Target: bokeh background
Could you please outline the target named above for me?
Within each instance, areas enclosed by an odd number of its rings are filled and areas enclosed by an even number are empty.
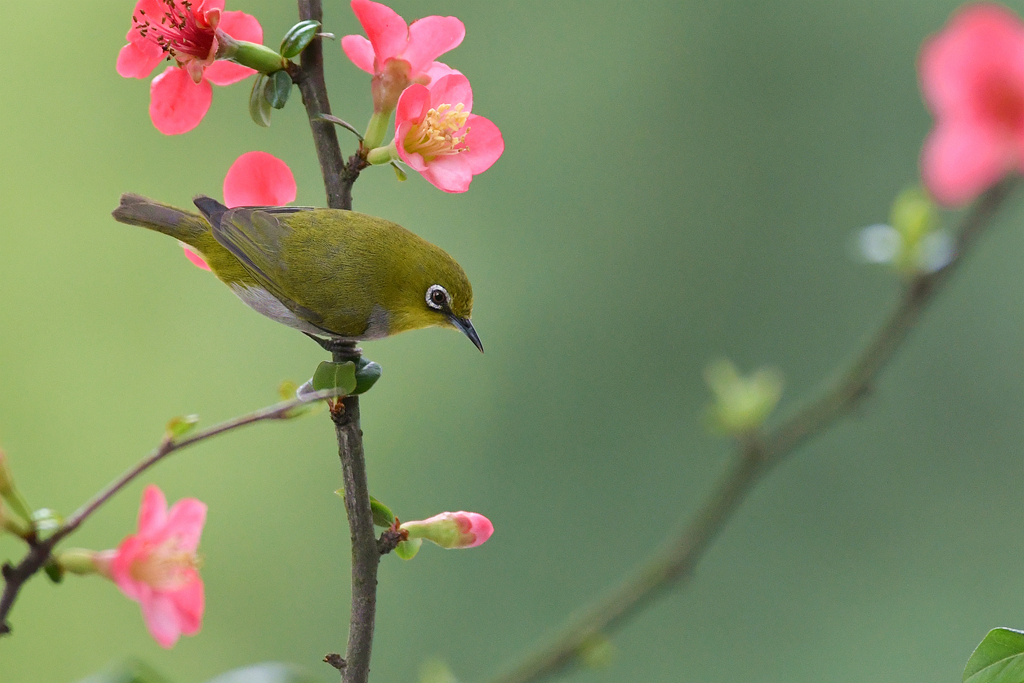
[[[500,124],[508,149],[465,195],[444,195],[414,175],[400,184],[388,168],[368,170],[355,187],[355,208],[397,221],[453,253],[472,278],[485,356],[450,331],[427,330],[364,345],[386,374],[362,403],[372,492],[407,519],[460,508],[486,513],[497,527],[493,540],[472,552],[425,548],[413,562],[382,561],[374,681],[415,681],[422,661],[440,657],[465,681],[482,681],[517,658],[650,554],[691,514],[725,466],[730,444],[705,431],[702,367],[724,354],[745,370],[773,364],[787,377],[783,414],[816,391],[854,353],[900,295],[898,277],[850,258],[850,236],[859,227],[885,220],[893,197],[917,178],[917,155],[931,123],[915,83],[917,47],[956,7],[946,0],[621,1],[393,1],[405,18],[454,13],[467,23],[467,39],[445,60],[471,77],[476,111]],[[1024,625],[1022,500],[1024,496],[1024,200],[1004,212],[857,413],[792,457],[754,493],[682,590],[673,591],[612,639],[618,652],[608,668],[575,673],[576,681],[953,681],[988,628]],[[213,109],[196,131],[164,138],[147,119],[148,84],[116,76],[114,62],[129,23],[132,1],[6,3],[0,33],[7,85],[0,101],[0,441],[30,502],[67,513],[156,444],[169,417],[195,412],[208,424],[272,403],[281,380],[305,380],[325,354],[307,339],[248,310],[210,275],[192,267],[170,239],[111,220],[120,192],[133,191],[185,206],[197,192],[219,195],[223,175],[238,154],[258,148],[284,158],[297,175],[300,204],[323,204],[322,185],[298,94],[265,131],[247,119],[248,83],[215,90]],[[0,641],[0,679],[5,683],[71,683],[123,657],[140,657],[177,683],[199,683],[233,667],[269,659],[298,663],[326,682],[337,678],[319,658],[344,648],[348,615],[348,543],[333,430],[324,415],[290,423],[256,426],[178,454],[105,507],[70,544],[112,548],[133,527],[143,484],[158,483],[172,499],[197,496],[211,508],[202,546],[208,605],[202,633],[164,652],[148,636],[136,606],[101,579],[33,580],[10,617],[16,634]],[[329,43],[326,66],[335,114],[362,126],[370,113],[369,79]],[[228,5],[258,16],[272,46],[297,17],[294,2],[238,0]],[[360,31],[345,2],[327,1],[325,29],[341,35]],[[0,558],[17,558],[19,545],[0,538]]]

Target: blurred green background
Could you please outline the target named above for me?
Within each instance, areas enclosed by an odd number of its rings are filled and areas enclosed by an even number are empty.
[[[931,123],[917,90],[915,63],[920,41],[943,25],[956,3],[943,0],[477,2],[395,0],[403,17],[456,14],[467,24],[466,42],[444,59],[471,77],[477,113],[493,119],[505,133],[506,153],[465,195],[445,195],[414,175],[400,184],[388,168],[368,170],[355,187],[355,209],[397,221],[452,252],[472,278],[484,357],[453,332],[432,329],[363,345],[386,373],[362,404],[372,492],[405,519],[465,508],[489,515],[497,529],[491,542],[470,552],[425,548],[412,563],[388,556],[382,563],[373,681],[414,681],[422,661],[439,656],[466,682],[502,669],[648,555],[692,513],[723,468],[730,446],[705,432],[702,367],[724,354],[746,371],[771,363],[788,378],[781,411],[794,409],[852,356],[900,294],[896,276],[850,258],[850,235],[859,227],[885,220],[893,197],[917,177],[917,155]],[[609,668],[576,673],[576,681],[953,681],[989,627],[1024,625],[1022,502],[1024,425],[1024,198],[1018,198],[984,239],[857,413],[795,455],[761,485],[702,562],[691,585],[662,599],[613,639],[619,653]],[[195,411],[209,424],[272,402],[282,379],[305,380],[325,354],[307,339],[250,311],[213,277],[190,266],[172,240],[110,219],[120,193],[130,190],[184,206],[200,191],[219,197],[223,175],[238,154],[257,148],[284,158],[297,175],[300,204],[323,204],[322,184],[298,95],[265,131],[245,114],[249,83],[215,89],[213,108],[197,130],[165,138],[149,123],[147,82],[119,78],[113,65],[129,23],[132,0],[6,4],[0,46],[9,74],[1,105],[0,440],[31,503],[69,512],[157,443],[167,418]],[[2,683],[70,683],[126,655],[142,657],[177,683],[199,683],[229,668],[270,659],[301,663],[326,682],[337,678],[319,658],[344,648],[348,616],[348,541],[333,430],[324,415],[285,424],[257,426],[180,453],[105,507],[69,544],[112,548],[132,529],[143,484],[158,483],[171,499],[198,496],[211,509],[201,548],[208,603],[202,633],[165,652],[147,634],[137,607],[102,579],[34,580],[10,617],[16,634],[0,641]],[[328,43],[327,70],[335,114],[362,125],[370,113],[369,80]],[[272,46],[296,19],[294,2],[238,0],[227,5],[257,15]],[[326,1],[325,29],[342,35],[360,30],[346,3]],[[19,545],[0,538],[0,559],[20,556]]]

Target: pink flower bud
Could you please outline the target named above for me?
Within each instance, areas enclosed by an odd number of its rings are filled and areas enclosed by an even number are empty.
[[[478,513],[460,511],[458,512],[444,512],[424,520],[407,522],[400,525],[401,530],[407,531],[410,539],[421,538],[431,541],[444,548],[469,548],[479,546],[490,538],[493,532],[493,526],[489,519]]]
[[[113,581],[126,596],[140,604],[147,627],[157,642],[165,648],[171,648],[182,634],[193,635],[199,631],[204,608],[204,585],[197,570],[198,560],[196,552],[206,515],[207,506],[195,499],[182,499],[168,510],[165,497],[158,487],[150,485],[145,490],[139,512],[138,533],[125,538],[117,549],[97,552],[94,559],[97,571]]]

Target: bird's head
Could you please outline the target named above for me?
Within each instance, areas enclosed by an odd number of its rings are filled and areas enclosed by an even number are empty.
[[[446,327],[458,330],[465,334],[482,353],[484,348],[471,322],[473,299],[472,287],[464,271],[454,259],[443,250],[424,241],[412,262],[408,264],[406,276],[401,284],[401,304],[391,323],[391,332],[434,326]]]

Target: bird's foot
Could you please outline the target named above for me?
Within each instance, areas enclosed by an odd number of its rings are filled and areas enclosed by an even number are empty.
[[[331,353],[334,361],[339,362],[350,360],[354,361],[359,359],[363,350],[357,346],[355,341],[344,340],[329,338],[324,338],[308,333],[303,332],[306,336],[313,340],[325,350]]]

